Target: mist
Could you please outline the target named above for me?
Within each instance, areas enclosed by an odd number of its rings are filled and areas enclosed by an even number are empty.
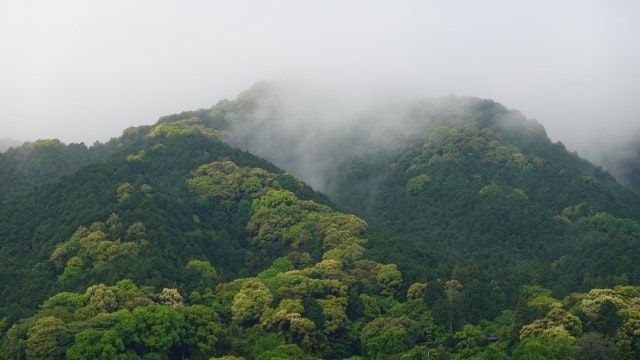
[[[343,164],[348,167],[355,161],[380,161],[380,167],[385,162],[385,158],[394,160],[411,145],[421,146],[427,142],[431,130],[446,120],[453,118],[472,118],[482,99],[471,97],[448,96],[439,98],[417,97],[395,93],[391,96],[373,91],[350,92],[350,88],[312,87],[306,83],[284,82],[260,82],[238,96],[237,102],[241,104],[250,98],[251,109],[232,122],[227,140],[232,145],[260,156],[291,172],[316,189],[331,195],[333,183],[341,176],[340,172]],[[522,122],[539,123],[527,119],[521,112],[504,109],[503,114],[496,113],[495,126],[502,127],[508,131],[510,127],[520,128]],[[532,133],[540,134],[539,124]]]
[[[8,149],[12,147],[16,147],[21,145],[23,142],[19,140],[10,138],[0,138],[0,153],[4,152]]]
[[[382,146],[387,149],[392,149],[398,146],[411,109],[414,104],[414,99],[408,97],[388,96],[366,91],[351,93],[349,89],[338,89],[330,87],[309,86],[309,84],[291,81],[263,82],[254,85],[250,92],[258,92],[262,95],[248,118],[234,123],[229,140],[231,144],[263,157],[286,170],[293,172],[316,189],[326,190],[326,181],[336,167],[335,161],[361,155],[367,151]]]
[[[425,98],[440,98],[451,94],[492,99],[543,124],[552,140],[561,141],[570,149],[597,162],[602,156],[602,150],[640,133],[640,102],[636,101],[640,90],[640,42],[634,40],[640,32],[640,2],[628,0],[608,1],[521,2],[501,1],[401,1],[392,3],[379,1],[320,2],[275,1],[196,2],[158,1],[8,1],[0,3],[0,39],[4,52],[0,64],[0,136],[32,141],[41,138],[57,138],[67,143],[105,141],[120,134],[126,127],[153,123],[162,115],[208,107],[223,98],[232,98],[259,80],[301,84],[305,91],[286,95],[301,98],[286,106],[286,119],[306,119],[304,123],[284,121],[283,131],[296,131],[296,127],[308,127],[314,131],[299,143],[312,146],[315,134],[338,132],[345,119],[367,118],[368,108],[387,112],[386,118],[395,116],[387,107]]]

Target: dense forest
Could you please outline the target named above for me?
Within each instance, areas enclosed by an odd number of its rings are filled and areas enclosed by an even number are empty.
[[[41,140],[10,149],[0,156],[0,310],[0,358],[13,359],[463,359],[640,359],[640,265],[634,257],[640,252],[640,194],[620,185],[610,174],[550,140],[541,124],[490,100],[451,97],[413,104],[394,118],[394,126],[381,128],[380,113],[310,136],[278,117],[287,116],[269,84],[259,84],[232,101],[223,100],[211,108],[162,117],[154,126],[131,127],[105,144],[64,144],[56,140]]]

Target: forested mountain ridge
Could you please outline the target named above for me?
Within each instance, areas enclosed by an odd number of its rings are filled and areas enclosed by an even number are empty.
[[[0,207],[2,221],[0,234],[1,254],[3,261],[2,278],[8,280],[3,283],[3,306],[12,306],[18,311],[30,311],[41,299],[26,294],[45,295],[47,287],[54,289],[57,285],[48,281],[54,273],[50,258],[54,247],[72,235],[78,226],[89,226],[95,222],[105,222],[113,213],[120,217],[122,236],[129,226],[138,222],[146,224],[148,235],[156,237],[164,243],[155,253],[144,254],[154,247],[149,245],[142,253],[152,261],[158,261],[161,256],[157,251],[176,252],[191,252],[194,257],[207,251],[201,242],[209,242],[213,236],[218,242],[230,241],[230,233],[237,238],[243,238],[236,232],[245,233],[244,224],[238,225],[232,222],[242,222],[242,218],[227,222],[224,217],[235,217],[225,208],[219,210],[221,218],[216,219],[220,226],[215,235],[211,234],[212,220],[194,220],[201,210],[208,209],[208,203],[196,202],[195,196],[185,185],[191,171],[208,162],[222,158],[232,160],[243,166],[256,166],[273,171],[277,171],[273,165],[224,144],[215,131],[182,122],[171,126],[163,125],[127,129],[119,142],[117,151],[103,160],[88,165],[76,172],[32,189],[29,193],[13,197]],[[219,243],[217,249],[228,266],[218,265],[220,270],[229,269],[234,275],[243,269],[244,249],[241,245],[228,244],[229,249]],[[304,197],[318,199],[326,203],[326,198],[284,175],[279,175],[282,184]],[[231,249],[240,246],[241,253],[235,257],[223,252]],[[114,276],[107,272],[94,279],[104,281],[104,276]],[[114,267],[109,271],[125,271],[126,267]],[[26,281],[33,275],[41,281]],[[180,243],[188,239],[190,244],[186,247]],[[137,270],[137,276],[144,278],[145,274]],[[87,282],[77,281],[78,286],[83,286]],[[88,279],[92,277],[89,273],[81,275]],[[167,282],[163,275],[160,282]]]
[[[617,231],[633,238],[622,241],[610,239],[612,231],[626,223],[633,224],[640,220],[640,197],[622,186],[607,172],[565,149],[563,144],[549,139],[542,125],[493,101],[467,97],[454,97],[418,102],[373,113],[364,113],[354,121],[346,120],[331,131],[301,117],[307,114],[288,103],[276,85],[263,83],[242,94],[234,101],[224,101],[197,114],[209,125],[230,131],[229,142],[264,157],[322,187],[339,209],[362,216],[369,224],[370,253],[375,259],[398,263],[407,279],[423,281],[449,277],[454,269],[471,277],[497,280],[508,294],[514,297],[519,283],[535,281],[553,289],[559,296],[573,291],[615,285],[617,279],[625,278],[634,283],[639,280],[640,270],[624,254],[636,251],[638,245],[631,230]],[[599,253],[605,250],[614,255],[603,262]]]
[[[372,251],[376,252],[392,244],[398,250],[379,252],[375,257],[407,265],[398,257],[420,249],[432,262],[426,266],[417,265],[416,274],[432,273],[433,278],[444,275],[434,273],[434,267],[448,263],[440,257],[452,257],[451,266],[466,263],[495,271],[490,277],[503,279],[524,276],[519,282],[538,281],[563,296],[572,291],[614,285],[613,278],[624,275],[637,279],[639,268],[625,266],[623,271],[619,261],[628,262],[616,256],[609,258],[609,268],[594,266],[602,260],[594,245],[613,254],[625,254],[637,246],[634,240],[611,244],[606,240],[584,240],[602,229],[594,223],[625,222],[636,223],[639,212],[638,196],[616,183],[611,175],[570,153],[560,144],[550,142],[539,125],[522,120],[521,129],[515,127],[506,133],[493,124],[485,125],[481,117],[467,119],[455,117],[442,122],[430,133],[425,141],[384,157],[375,154],[360,156],[340,167],[331,194],[332,200],[366,219],[371,227]],[[499,106],[491,102],[479,102],[480,106],[494,108]],[[607,237],[614,230],[604,230],[600,236]],[[363,173],[370,186],[362,186]],[[530,262],[531,269],[522,266],[521,261]],[[403,240],[388,242],[390,236]],[[612,223],[603,226],[618,227]]]
[[[639,355],[640,271],[633,257],[640,248],[640,201],[607,173],[550,141],[541,125],[490,100],[454,97],[414,104],[389,124],[378,117],[347,123],[336,131],[300,124],[291,131],[279,118],[290,115],[264,83],[230,101],[223,100],[212,108],[163,117],[155,125],[128,129],[99,157],[57,179],[11,195],[0,208],[1,311],[1,358],[208,358],[287,359],[338,358],[403,359],[446,358],[525,359],[529,358],[568,359],[600,354],[602,358],[634,359]],[[330,195],[331,201],[276,165],[307,177]],[[227,144],[256,152],[274,164]],[[330,209],[331,202],[344,213]]]

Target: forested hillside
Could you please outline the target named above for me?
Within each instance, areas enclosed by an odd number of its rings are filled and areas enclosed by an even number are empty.
[[[607,172],[570,152],[560,142],[552,143],[539,123],[492,101],[466,97],[454,97],[418,102],[404,108],[363,114],[355,122],[347,120],[332,131],[319,129],[314,122],[299,118],[281,120],[291,112],[277,87],[265,82],[242,94],[233,102],[222,102],[201,114],[208,124],[231,130],[230,141],[238,146],[249,149],[322,187],[339,209],[357,214],[369,223],[370,255],[377,260],[398,263],[408,279],[424,281],[463,276],[469,281],[479,281],[486,287],[495,280],[507,295],[504,301],[513,302],[521,283],[536,282],[553,289],[558,296],[595,287],[613,286],[623,279],[637,283],[640,269],[625,254],[639,250],[634,228],[640,216],[640,197],[622,186]],[[271,147],[260,146],[262,138],[270,138]],[[606,249],[612,256],[604,261],[599,254]],[[286,149],[309,150],[299,155]],[[319,171],[309,171],[309,163]]]
[[[371,226],[372,254],[375,258],[401,263],[410,278],[425,280],[446,276],[465,277],[470,281],[497,281],[508,294],[514,294],[518,284],[536,282],[553,289],[555,294],[564,296],[571,292],[616,285],[622,278],[637,283],[640,269],[625,255],[637,251],[637,221],[640,211],[638,196],[616,183],[612,176],[566,150],[560,143],[551,143],[539,124],[520,118],[511,118],[507,129],[495,120],[508,114],[506,109],[490,101],[479,101],[467,113],[444,119],[426,136],[425,140],[400,151],[368,154],[346,161],[340,166],[329,193],[338,205],[365,218]],[[405,260],[405,255],[421,253],[414,262]],[[611,256],[604,261],[601,255],[604,250]]]
[[[96,161],[115,151],[115,142],[103,144],[97,143],[92,147],[88,147],[82,143],[64,144],[55,138],[50,140],[38,140],[34,142],[26,142],[19,146],[12,147],[0,154],[0,202],[6,201],[17,194],[31,190],[34,186],[43,184],[64,175],[70,174],[84,166]]]
[[[163,117],[155,125],[126,129],[122,136],[101,146],[65,145],[53,140],[26,144],[3,155],[0,218],[0,359],[111,359],[115,358],[194,359],[359,359],[535,359],[634,359],[640,357],[640,268],[634,256],[640,252],[640,197],[618,184],[611,175],[549,140],[542,125],[489,100],[453,97],[417,103],[401,111],[371,113],[331,130],[281,119],[291,114],[269,86],[262,83],[231,101],[225,100],[210,108]],[[329,195],[316,192],[297,177],[298,172]],[[18,181],[19,174],[32,175],[28,183]]]

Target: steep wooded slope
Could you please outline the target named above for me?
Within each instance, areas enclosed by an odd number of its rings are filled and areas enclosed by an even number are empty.
[[[486,304],[468,312],[470,319],[477,319],[515,301],[520,284],[535,282],[553,289],[557,295],[599,287],[640,282],[640,269],[627,255],[639,252],[637,225],[640,218],[640,198],[623,187],[607,172],[570,152],[560,142],[552,143],[539,123],[492,101],[465,97],[449,97],[437,100],[419,102],[396,111],[364,114],[355,122],[347,119],[333,130],[323,130],[304,118],[287,119],[287,104],[269,84],[262,84],[242,94],[234,101],[223,101],[210,109],[183,115],[198,115],[211,126],[230,131],[230,142],[250,150],[301,176],[305,180],[320,186],[340,209],[357,214],[370,224],[370,257],[399,264],[407,282],[453,278],[476,284],[474,289],[467,289],[469,298],[492,291],[502,294],[499,299],[487,298]],[[264,146],[260,139],[269,138],[269,146]]]
[[[639,266],[632,256],[640,251],[639,197],[621,186],[607,173],[567,151],[561,143],[551,143],[541,125],[492,101],[453,97],[415,104],[393,117],[393,125],[374,113],[334,130],[300,126],[292,128],[268,88],[261,84],[233,101],[222,101],[212,108],[163,117],[155,126],[127,129],[121,138],[113,140],[113,153],[72,173],[12,197],[0,207],[1,317],[0,358],[115,358],[205,358],[228,355],[253,359],[284,358],[424,358],[436,354],[441,357],[522,358],[533,356],[568,359],[599,351],[622,358],[639,357]],[[251,150],[322,186],[339,208],[366,218],[332,211],[325,196],[315,192],[292,175],[251,154],[230,147],[227,142]]]
[[[0,207],[0,258],[4,265],[0,270],[2,281],[0,307],[12,317],[30,312],[47,296],[60,289],[82,288],[94,283],[111,279],[130,278],[142,284],[161,286],[180,283],[185,262],[193,258],[203,258],[213,262],[225,278],[258,271],[270,262],[271,254],[256,255],[256,248],[247,242],[246,220],[249,216],[250,202],[232,206],[201,200],[185,182],[200,165],[227,158],[242,167],[256,167],[278,173],[274,166],[252,155],[230,147],[221,140],[218,133],[192,121],[128,129],[120,140],[117,152],[103,160],[89,165],[71,174],[37,187],[22,195],[15,196]],[[52,255],[56,246],[70,239],[79,226],[105,233],[104,241],[146,240],[145,245],[134,251],[135,257],[113,256],[114,261],[61,282],[56,280],[69,258],[64,256],[56,257]],[[292,190],[302,198],[326,199],[290,176],[282,174],[275,176],[283,188]],[[117,230],[107,231],[109,220],[118,223]],[[138,227],[139,236],[126,233],[130,226]]]
[[[499,105],[488,101],[478,101],[468,114],[444,119],[423,140],[400,151],[372,153],[343,162],[329,192],[336,204],[363,217],[371,226],[371,249],[373,257],[401,264],[406,274],[419,279],[448,276],[486,282],[491,278],[507,289],[514,283],[539,282],[561,294],[601,286],[612,286],[622,277],[634,283],[639,281],[640,269],[631,263],[625,254],[639,250],[637,241],[638,197],[618,184],[609,174],[564,149],[560,143],[550,143],[539,124],[515,116]],[[507,115],[509,123],[499,123]],[[603,252],[609,255],[603,260]]]

